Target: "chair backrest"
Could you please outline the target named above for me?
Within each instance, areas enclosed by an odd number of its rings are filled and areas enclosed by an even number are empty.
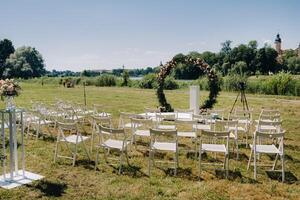
[[[180,118],[179,115],[179,113],[187,114],[189,117],[189,119],[192,119],[194,112],[194,110],[192,109],[177,109],[175,110],[176,118],[176,119]]]
[[[132,122],[131,128],[132,126],[133,130],[140,129],[149,129],[153,127],[153,121],[152,119],[144,118],[146,119],[136,118],[131,118],[131,124]]]
[[[215,131],[203,130],[199,132],[200,142],[200,146],[201,145],[205,142],[205,143],[214,144],[220,144],[225,142],[225,144],[227,152],[229,151],[229,137],[230,131]]]
[[[152,145],[154,141],[155,142],[176,142],[176,144],[178,140],[177,135],[177,130],[170,130],[154,129],[150,129],[151,143]]]
[[[280,132],[274,133],[269,133],[257,131],[255,131],[253,143],[254,146],[258,144],[264,144],[264,145],[268,144],[272,144],[274,143],[274,139],[278,139],[279,143],[279,152],[280,150],[283,154],[284,148],[284,142],[285,130],[281,130]]]
[[[93,122],[94,123],[96,123],[98,125],[102,125],[106,127],[111,127],[112,125],[112,117],[110,116],[100,116],[102,117],[96,116],[92,116]]]
[[[260,114],[259,117],[260,120],[265,120],[280,121],[280,114],[279,110],[266,109],[262,109]]]
[[[208,111],[212,118],[215,119],[219,119],[223,120],[224,118],[224,110],[222,109],[212,109],[214,110],[210,110]]]
[[[253,119],[253,109],[245,110],[246,109],[236,108],[233,113],[234,114],[229,114],[229,117],[227,118],[232,119],[236,119],[249,120],[251,122]]]
[[[113,128],[105,127],[101,125],[99,125],[99,132],[101,140],[102,143],[108,139],[121,140],[124,142],[126,141],[127,137],[126,133],[124,129],[125,128],[117,128],[119,129]]]
[[[214,125],[214,130],[226,131],[229,130],[229,127],[232,131],[232,129],[236,129],[234,130],[237,131],[238,124],[238,120],[216,120],[215,127]]]
[[[211,124],[212,122],[212,116],[209,114],[205,113],[203,114],[193,114],[192,117],[193,120],[196,120],[201,123],[207,124]]]
[[[131,123],[131,120],[129,120],[137,114],[125,112],[120,112],[119,120],[119,124],[118,127],[120,128],[124,128],[125,124],[127,123]]]
[[[59,137],[61,137],[65,138],[66,136],[67,135],[71,135],[69,134],[75,133],[76,135],[80,134],[78,130],[77,123],[75,122],[57,122],[57,125],[59,133],[60,133]]]
[[[104,108],[104,106],[99,104],[93,104],[93,113],[94,115],[98,114],[105,113]]]
[[[196,120],[184,120],[176,119],[175,122],[176,129],[182,131],[194,131],[194,126],[192,125],[196,125],[198,121]]]
[[[271,121],[259,120],[258,123],[257,127],[257,131],[264,132],[280,132],[281,130],[281,126],[282,122],[280,121]]]
[[[170,122],[171,120],[174,121],[176,117],[176,115],[174,114],[170,114],[156,113],[156,117],[157,121],[169,120]]]

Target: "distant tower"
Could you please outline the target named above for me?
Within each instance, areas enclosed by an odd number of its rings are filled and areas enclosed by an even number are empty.
[[[280,36],[280,34],[278,33],[275,40],[275,50],[277,51],[278,55],[282,55],[281,42],[282,42]]]

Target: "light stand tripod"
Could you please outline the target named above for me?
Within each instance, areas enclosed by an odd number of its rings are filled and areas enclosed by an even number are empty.
[[[241,101],[243,106],[243,111],[245,111],[249,112],[248,102],[247,101],[245,93],[245,82],[241,82],[239,83],[240,91],[237,96],[231,109],[230,114],[231,115],[234,109],[238,99],[239,99],[239,95],[241,97]]]

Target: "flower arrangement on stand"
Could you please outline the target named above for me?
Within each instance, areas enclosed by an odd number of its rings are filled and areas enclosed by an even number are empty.
[[[6,103],[6,109],[10,110],[15,108],[14,100],[13,102],[14,98],[14,97],[18,96],[20,93],[21,88],[19,84],[13,79],[6,79],[4,80],[0,80],[0,92],[1,100],[4,101],[5,99]]]

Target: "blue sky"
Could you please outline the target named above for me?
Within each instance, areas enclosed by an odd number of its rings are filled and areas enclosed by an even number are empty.
[[[68,69],[79,71],[85,69],[108,69],[121,67],[124,63],[126,68],[138,68],[148,66],[157,66],[161,61],[166,62],[178,53],[187,53],[191,51],[219,51],[221,43],[228,39],[233,41],[234,46],[242,43],[246,43],[250,40],[257,40],[261,46],[266,42],[273,44],[275,36],[279,31],[283,41],[283,48],[296,48],[300,42],[300,1],[296,0],[285,1],[281,0],[212,0],[208,1],[196,0],[107,0],[11,0],[0,0],[0,39],[7,38],[13,41],[15,47],[26,45],[36,47],[43,56],[48,70],[55,69],[61,70]]]

